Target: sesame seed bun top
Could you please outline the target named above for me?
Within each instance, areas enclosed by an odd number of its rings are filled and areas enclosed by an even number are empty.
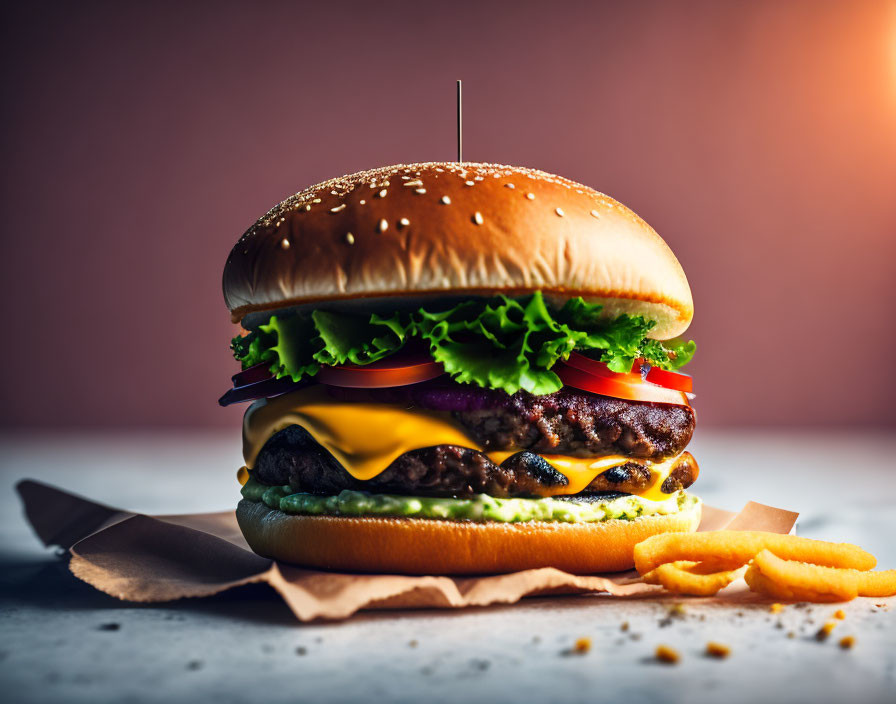
[[[606,315],[640,314],[658,322],[650,336],[665,339],[682,333],[691,321],[694,306],[686,276],[671,250],[648,224],[616,200],[565,178],[526,168],[480,163],[435,162],[385,167],[333,179],[311,187],[281,202],[253,225],[234,246],[226,262],[223,279],[224,297],[236,323],[251,313],[298,305],[390,298],[415,299],[436,295],[519,295],[538,290],[559,301],[575,295],[604,303]]]

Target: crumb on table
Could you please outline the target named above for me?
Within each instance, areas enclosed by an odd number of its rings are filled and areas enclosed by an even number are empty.
[[[829,621],[822,626],[817,632],[815,636],[817,640],[822,641],[826,640],[837,625],[835,622]]]
[[[846,636],[840,639],[839,644],[840,648],[845,649],[851,649],[855,644],[855,640],[856,640],[854,636]]]
[[[667,645],[662,644],[657,646],[655,654],[658,661],[669,664],[675,664],[679,662],[680,658],[678,651]]]
[[[729,656],[732,648],[724,644],[712,641],[707,643],[706,650],[706,654],[711,657],[720,658],[725,658]]]
[[[574,644],[573,651],[579,654],[584,654],[590,651],[591,647],[591,638],[583,637],[576,640]]]

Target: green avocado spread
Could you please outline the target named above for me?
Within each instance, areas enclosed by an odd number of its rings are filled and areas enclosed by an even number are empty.
[[[242,497],[250,501],[262,502],[271,508],[292,514],[319,515],[336,515],[356,517],[373,516],[505,522],[512,523],[529,521],[580,522],[598,522],[613,519],[628,520],[651,515],[666,515],[694,508],[699,502],[699,498],[679,490],[663,501],[650,501],[634,495],[611,496],[603,500],[580,501],[549,498],[528,499],[524,498],[497,498],[481,493],[467,499],[420,497],[371,493],[345,490],[336,495],[322,496],[296,492],[289,486],[266,486],[251,478],[241,489]]]

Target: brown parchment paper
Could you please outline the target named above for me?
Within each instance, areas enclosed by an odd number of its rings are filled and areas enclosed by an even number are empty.
[[[525,596],[600,593],[616,596],[647,596],[664,594],[662,588],[642,583],[634,571],[609,575],[577,576],[550,567],[507,574],[471,577],[372,575],[330,572],[287,566],[254,554],[243,539],[233,511],[189,515],[147,516],[109,507],[35,481],[25,480],[17,485],[27,518],[43,544],[60,546],[71,553],[70,569],[77,577],[108,594],[127,601],[155,602],[213,595],[238,586],[265,582],[280,594],[299,620],[344,619],[363,609],[450,608],[515,603]],[[699,530],[730,529],[790,532],[799,514],[750,502],[737,515],[706,505]]]

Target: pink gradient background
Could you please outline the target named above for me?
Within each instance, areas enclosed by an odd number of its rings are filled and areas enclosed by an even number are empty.
[[[536,166],[584,182],[625,202],[655,227],[677,253],[691,281],[697,311],[691,333],[701,346],[694,365],[701,425],[890,426],[896,419],[896,324],[896,11],[892,2],[492,3],[468,10],[462,3],[341,3],[333,9],[291,3],[34,3],[2,11],[2,245],[0,290],[4,319],[1,425],[12,428],[236,425],[242,408],[220,409],[215,402],[236,369],[227,348],[232,331],[220,291],[220,273],[231,245],[253,220],[290,192],[328,177],[388,163],[454,158],[454,79],[465,80],[465,155],[469,159]]]

